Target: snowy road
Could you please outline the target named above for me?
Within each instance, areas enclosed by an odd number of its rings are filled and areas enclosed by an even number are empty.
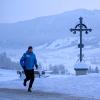
[[[33,87],[33,93],[29,94],[30,93],[27,93],[28,84],[27,87],[24,87],[23,84],[23,79],[21,79],[17,76],[16,72],[8,70],[0,70],[0,100],[32,100],[34,98],[35,98],[34,100],[100,100],[100,74],[91,74],[84,76],[66,75],[50,75],[49,77],[45,78],[36,78]],[[82,97],[84,98],[79,98]],[[89,98],[91,99],[88,99]]]
[[[88,98],[78,97],[66,95],[62,94],[52,93],[37,91],[33,91],[32,93],[29,93],[22,89],[11,89],[1,88],[0,91],[0,100],[95,100],[97,99]]]

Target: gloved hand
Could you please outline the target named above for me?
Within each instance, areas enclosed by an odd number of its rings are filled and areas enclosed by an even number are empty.
[[[22,66],[24,71],[26,70],[25,66]]]
[[[38,69],[38,65],[35,65],[36,69]]]

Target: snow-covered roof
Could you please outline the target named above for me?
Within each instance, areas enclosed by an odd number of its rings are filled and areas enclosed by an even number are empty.
[[[74,66],[74,68],[79,69],[85,69],[89,68],[89,67],[86,63],[82,61],[83,62],[76,62]]]

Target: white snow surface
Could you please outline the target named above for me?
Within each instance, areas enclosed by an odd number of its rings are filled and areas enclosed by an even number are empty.
[[[33,91],[37,91],[35,90],[46,92],[59,93],[64,94],[68,94],[74,96],[78,96],[87,97],[91,98],[100,99],[100,74],[90,74],[88,75],[82,76],[66,75],[67,76],[59,75],[50,75],[50,77],[44,78],[36,78],[33,86]],[[16,71],[6,70],[0,70],[0,88],[18,89],[26,89],[23,85],[23,80],[19,79],[17,75],[16,76]]]
[[[79,48],[77,48],[78,42],[79,44],[79,39],[75,37],[69,37],[71,38],[67,37],[66,39],[66,37],[61,39],[55,40],[55,41],[51,43],[47,43],[45,44],[34,48],[34,51],[37,57],[38,63],[40,63],[42,66],[43,70],[48,70],[51,65],[54,66],[64,65],[66,69],[69,73],[73,74],[75,73],[74,69],[74,65],[75,65],[78,60],[79,62]],[[89,45],[88,46],[86,41],[86,44],[84,41],[85,46],[83,50],[84,57],[83,59],[86,63],[89,68],[91,66],[94,70],[95,68],[100,66],[100,60],[99,62],[100,56],[99,58],[100,53],[100,49],[99,47],[95,47],[95,46],[91,44]],[[27,48],[26,46],[26,48],[13,50],[8,50],[10,49],[4,50],[6,51],[8,56],[14,61],[18,61],[18,63],[20,59],[24,52],[26,52]],[[90,41],[92,41],[91,39],[93,38],[89,37]]]
[[[0,82],[10,81],[13,80],[18,79],[18,77],[16,71],[10,70],[8,70],[0,69]]]
[[[79,62],[79,48],[77,48],[78,42],[79,44],[79,39],[75,37],[67,37],[66,39],[66,37],[61,39],[55,40],[55,41],[51,43],[47,43],[34,48],[34,51],[37,57],[38,63],[40,63],[42,66],[43,70],[48,70],[50,66],[55,66],[64,65],[66,70],[68,70],[69,73],[73,74],[75,73],[74,69],[74,65],[75,65],[78,60]],[[87,41],[86,44],[84,41],[85,46],[83,50],[84,59],[83,57],[83,59],[86,63],[89,68],[91,66],[94,70],[97,66],[100,70],[99,65],[100,67],[100,60],[99,62],[100,56],[99,57],[100,53],[100,47],[95,47],[94,45],[90,44],[87,45]],[[27,48],[28,47],[21,49],[8,49],[6,50],[5,48],[5,52],[7,52],[7,55],[14,61],[18,61],[18,63],[20,59],[24,52],[26,52]],[[91,38],[90,36],[89,41],[92,41],[92,37]],[[1,50],[3,53],[4,49],[3,50],[3,51],[0,48],[0,52]]]

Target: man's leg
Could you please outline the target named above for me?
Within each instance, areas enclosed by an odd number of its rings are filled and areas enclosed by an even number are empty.
[[[30,79],[30,75],[28,74],[30,74],[28,70],[23,71],[25,72],[26,79],[25,77],[24,82],[24,84],[23,82],[24,86],[26,86],[27,81],[31,80]]]
[[[28,91],[31,92],[31,89],[35,78],[34,71],[35,70],[31,70],[30,73],[30,81]]]

